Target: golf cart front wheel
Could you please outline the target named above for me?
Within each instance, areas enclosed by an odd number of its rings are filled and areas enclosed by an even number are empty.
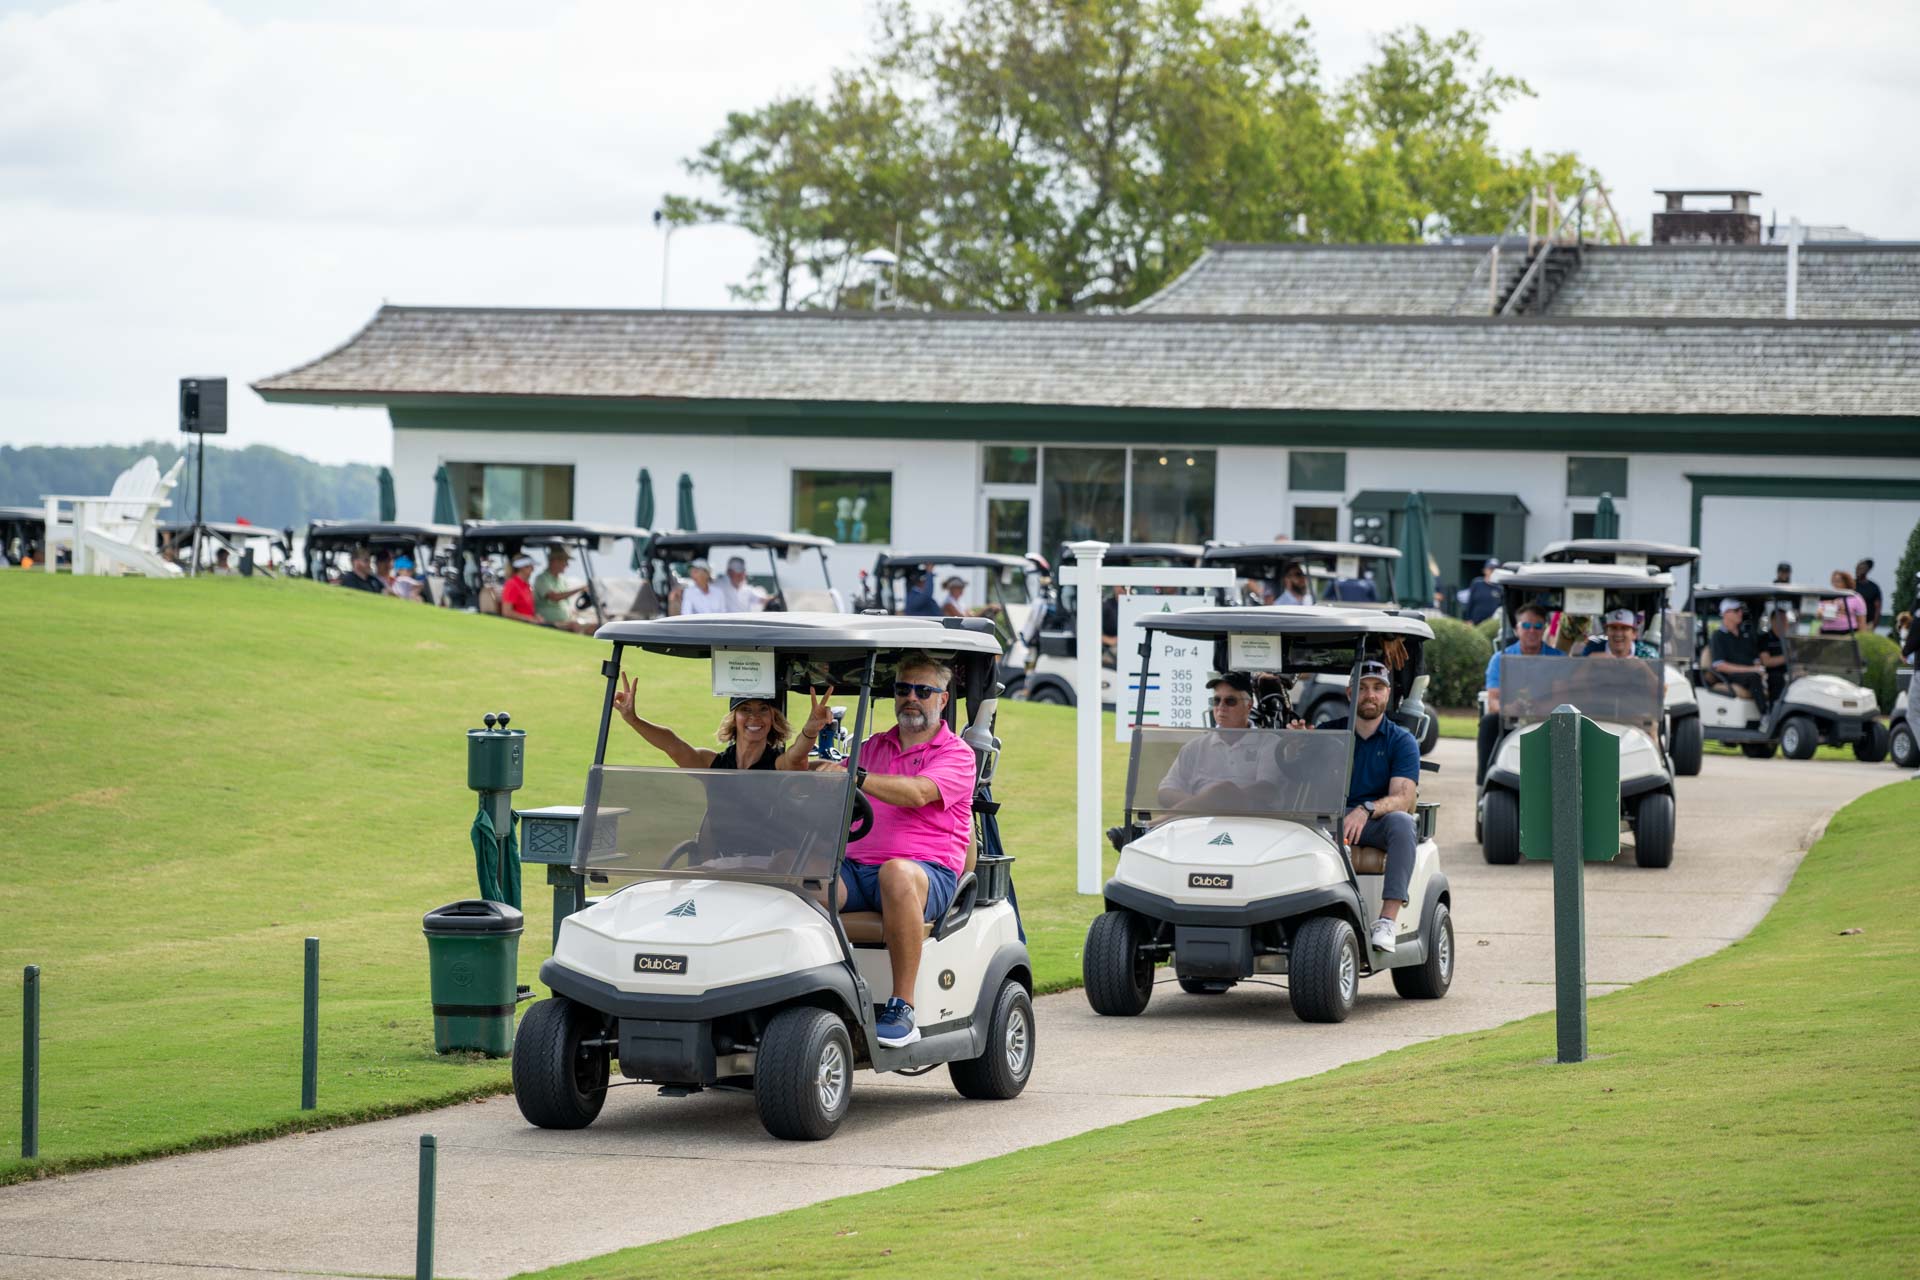
[[[1792,760],[1804,760],[1812,758],[1819,744],[1819,734],[1813,722],[1804,716],[1795,715],[1788,718],[1782,726],[1780,732],[1780,747],[1783,754]]]
[[[1667,868],[1673,861],[1675,833],[1675,808],[1673,795],[1663,792],[1650,792],[1640,797],[1636,806],[1633,826],[1635,841],[1635,861],[1638,866],[1646,868]]]
[[[1342,917],[1318,916],[1307,920],[1294,935],[1289,955],[1288,993],[1295,1016],[1306,1022],[1334,1023],[1343,1021],[1351,1012],[1357,996],[1359,957],[1357,938],[1350,923]]]
[[[753,1087],[757,1111],[764,1127],[774,1137],[791,1140],[820,1140],[832,1136],[850,1107],[853,1060],[850,1038],[841,1018],[824,1009],[796,1005],[776,1014],[763,1032],[754,1067]]]
[[[1878,720],[1871,720],[1867,722],[1865,735],[1853,742],[1852,747],[1856,758],[1866,763],[1877,763],[1887,759],[1890,747],[1890,736],[1887,727]]]
[[[1483,855],[1487,863],[1498,865],[1511,865],[1520,861],[1520,807],[1517,793],[1501,788],[1491,788],[1486,791],[1483,801],[1482,832]]]
[[[1689,715],[1675,719],[1672,723],[1671,759],[1675,773],[1682,776],[1697,776],[1701,770],[1704,753],[1704,734],[1702,722],[1697,715]]]
[[[1889,748],[1891,759],[1896,766],[1903,769],[1913,769],[1920,766],[1920,741],[1917,741],[1911,727],[1903,721],[1891,731]]]
[[[1052,684],[1047,684],[1034,689],[1027,695],[1027,700],[1036,703],[1052,705],[1068,705],[1068,699],[1063,690]]]
[[[1396,993],[1407,999],[1437,999],[1446,995],[1451,983],[1455,959],[1454,931],[1448,906],[1445,902],[1436,902],[1433,912],[1422,927],[1426,937],[1426,959],[1421,965],[1397,967],[1390,970]]]
[[[1152,995],[1154,960],[1145,949],[1147,926],[1145,919],[1128,910],[1111,910],[1096,918],[1091,924],[1083,951],[1083,982],[1091,1008],[1102,1016],[1135,1016],[1144,1011]]]
[[[1020,982],[1010,979],[1004,983],[996,999],[988,1028],[985,1051],[977,1058],[950,1062],[949,1075],[957,1091],[966,1098],[985,1100],[1006,1100],[1018,1096],[1030,1078],[1035,1056],[1035,1028],[1031,999]]]
[[[610,1053],[605,1047],[584,1042],[603,1038],[604,1018],[565,997],[555,996],[532,1005],[522,1019],[516,1035],[511,1070],[515,1098],[522,1115],[530,1124],[547,1129],[581,1129],[592,1123],[604,1105],[610,1072]]]
[[[1418,744],[1421,756],[1430,755],[1440,739],[1440,730],[1437,715],[1430,713],[1427,718],[1425,730]]]
[[[1200,995],[1212,995],[1223,994],[1235,985],[1235,981],[1222,979],[1201,979],[1181,977],[1177,980],[1180,987],[1186,993]]]

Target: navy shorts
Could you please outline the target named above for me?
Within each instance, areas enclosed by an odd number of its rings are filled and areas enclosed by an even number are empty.
[[[878,877],[881,865],[846,861],[840,868],[840,880],[845,890],[844,911],[881,911]],[[924,920],[931,922],[942,918],[951,904],[957,885],[957,874],[945,865],[924,861],[919,863],[926,874],[929,888]]]

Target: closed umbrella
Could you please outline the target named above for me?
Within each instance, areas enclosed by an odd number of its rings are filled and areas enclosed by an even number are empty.
[[[1431,558],[1427,506],[1420,491],[1410,491],[1403,513],[1400,545],[1401,557],[1394,567],[1393,594],[1401,604],[1422,607],[1431,607],[1434,589],[1435,567]]]
[[[393,522],[396,518],[396,501],[393,477],[389,468],[382,466],[378,473],[378,498],[379,520],[383,522]]]
[[[1594,534],[1595,538],[1614,539],[1619,538],[1619,515],[1609,492],[1603,493],[1599,498],[1594,517]]]
[[[654,514],[654,499],[649,469],[642,467],[638,474],[638,487],[635,518],[636,526],[643,529],[651,527]],[[638,572],[643,567],[643,547],[640,540],[636,539],[632,550],[631,567]]]
[[[689,473],[682,473],[678,482],[678,497],[677,528],[684,533],[697,531],[693,502],[693,482]]]
[[[454,525],[459,523],[454,500],[451,483],[446,467],[442,464],[436,472],[435,479],[436,492],[433,517],[433,523],[443,525]]]

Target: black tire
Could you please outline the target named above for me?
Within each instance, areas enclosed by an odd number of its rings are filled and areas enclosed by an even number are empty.
[[[1027,700],[1031,702],[1052,705],[1071,705],[1070,700],[1063,689],[1056,685],[1049,683],[1038,686],[1032,691]]]
[[[1771,741],[1762,743],[1740,743],[1742,754],[1749,758],[1756,759],[1772,759],[1777,749],[1777,744]]]
[[[1312,728],[1319,728],[1334,720],[1343,718],[1348,714],[1347,709],[1337,698],[1324,698],[1312,708],[1307,719]]]
[[[1904,720],[1893,728],[1890,735],[1889,750],[1890,757],[1896,766],[1903,769],[1913,769],[1920,766],[1920,741],[1917,741],[1911,728]]]
[[[1496,865],[1514,865],[1521,859],[1520,836],[1520,808],[1518,794],[1503,788],[1490,787],[1483,797],[1482,846],[1485,862]]]
[[[1682,776],[1697,776],[1701,771],[1704,754],[1704,734],[1702,722],[1697,714],[1677,718],[1672,723],[1671,759],[1675,773]]]
[[[1450,987],[1457,953],[1454,943],[1454,932],[1449,909],[1445,902],[1436,902],[1434,911],[1423,925],[1423,932],[1426,936],[1426,960],[1420,965],[1394,968],[1390,970],[1396,993],[1407,999],[1437,999],[1443,997]]]
[[[1288,995],[1295,1015],[1304,1022],[1337,1023],[1345,1020],[1353,1008],[1357,992],[1359,969],[1359,946],[1353,928],[1345,918],[1318,915],[1307,920],[1294,935],[1289,955]]]
[[[1890,734],[1885,724],[1877,720],[1872,720],[1867,723],[1865,736],[1853,742],[1852,747],[1856,758],[1866,763],[1877,763],[1887,759],[1890,749]]]
[[[753,1084],[756,1107],[763,1126],[774,1137],[790,1140],[822,1140],[833,1135],[850,1108],[853,1059],[850,1038],[840,1017],[824,1009],[796,1005],[776,1014],[763,1032],[756,1057]]]
[[[571,1130],[587,1127],[603,1109],[610,1072],[610,1052],[605,1048],[584,1046],[583,1041],[602,1038],[607,1023],[603,1016],[564,997],[554,996],[531,1005],[517,1029],[511,1064],[511,1076],[516,1102],[525,1120],[541,1128]]]
[[[949,1073],[956,1090],[964,1097],[981,1100],[1006,1100],[1019,1096],[1031,1076],[1037,1045],[1031,997],[1018,981],[1008,979],[997,994],[988,1028],[986,1050],[980,1057],[950,1062]]]
[[[1431,754],[1440,738],[1440,731],[1437,714],[1429,711],[1425,731],[1419,741],[1419,748],[1422,756]]]
[[[1219,979],[1202,979],[1181,977],[1177,979],[1180,987],[1186,993],[1200,995],[1215,995],[1224,993],[1236,985],[1233,980]]]
[[[1644,868],[1667,868],[1673,861],[1676,820],[1674,798],[1666,792],[1649,792],[1639,798],[1634,812],[1635,860],[1637,865]]]
[[[1102,1016],[1136,1016],[1146,1008],[1153,990],[1153,959],[1141,949],[1147,932],[1145,919],[1128,910],[1111,910],[1096,918],[1090,926],[1083,952],[1083,983],[1091,1009]]]
[[[1781,751],[1788,759],[1803,760],[1812,758],[1820,743],[1819,731],[1810,719],[1801,715],[1793,715],[1786,718],[1780,728],[1779,737]]]

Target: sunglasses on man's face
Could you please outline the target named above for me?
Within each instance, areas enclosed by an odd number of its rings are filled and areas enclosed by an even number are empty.
[[[1210,705],[1217,707],[1228,707],[1240,705],[1244,700],[1238,696],[1217,696],[1210,699]]]
[[[942,687],[906,682],[895,682],[893,693],[896,699],[912,697],[922,701],[932,700],[935,696],[946,692]]]
[[[1518,629],[1524,631],[1540,631],[1545,629],[1546,624],[1542,622],[1522,622],[1518,624]]]

